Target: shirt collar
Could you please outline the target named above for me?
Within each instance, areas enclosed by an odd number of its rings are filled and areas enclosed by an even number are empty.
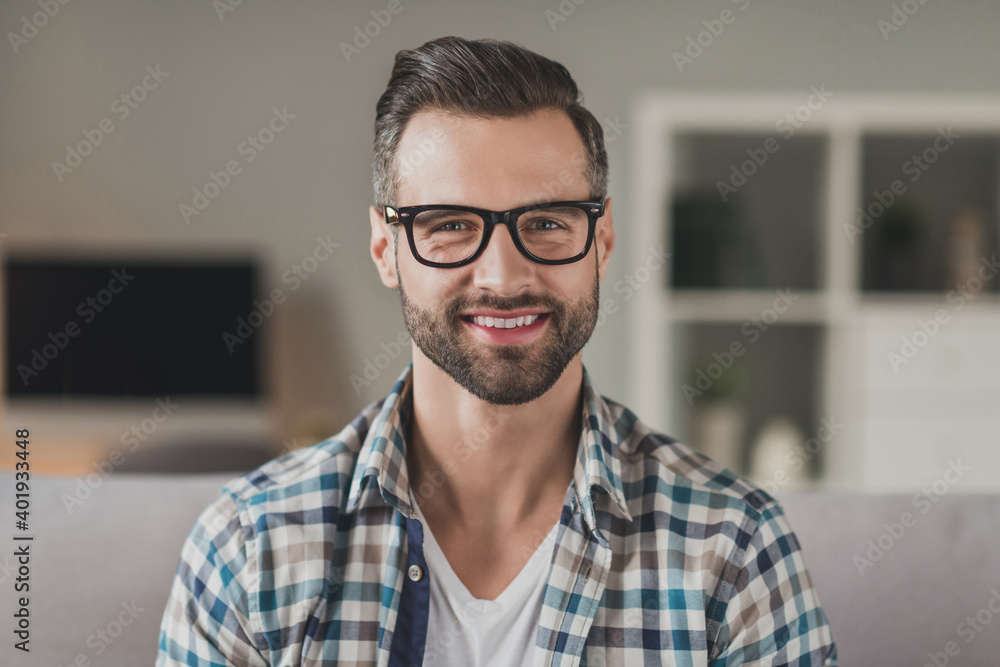
[[[406,459],[406,433],[412,413],[412,361],[400,375],[372,421],[360,450],[345,510],[350,514],[360,505],[381,499],[412,518],[414,511],[409,502],[410,492]],[[615,427],[615,419],[608,405],[596,389],[584,365],[582,379],[583,397],[582,426],[574,477],[579,506],[590,529],[596,531],[596,510],[593,491],[595,487],[603,492],[596,496],[611,504],[626,521],[631,521],[623,493],[619,452],[621,439]]]

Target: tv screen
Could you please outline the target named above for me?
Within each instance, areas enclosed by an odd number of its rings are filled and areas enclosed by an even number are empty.
[[[8,257],[5,262],[6,310],[6,391],[10,397],[136,397],[193,395],[248,398],[260,396],[260,331],[264,318],[255,308],[258,269],[251,259],[153,261],[130,258],[78,259]]]

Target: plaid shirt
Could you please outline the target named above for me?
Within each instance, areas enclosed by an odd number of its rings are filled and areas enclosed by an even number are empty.
[[[836,665],[836,647],[797,541],[778,503],[771,496],[690,448],[648,428],[627,408],[598,394],[584,366],[582,432],[573,479],[566,494],[537,631],[534,664],[539,667],[579,665]],[[294,451],[226,484],[217,500],[201,514],[186,540],[161,626],[157,665],[342,665],[419,666],[433,654],[436,638],[427,638],[430,576],[422,550],[422,528],[413,511],[405,455],[406,427],[412,413],[412,362],[385,398],[370,405],[336,436],[310,447]]]

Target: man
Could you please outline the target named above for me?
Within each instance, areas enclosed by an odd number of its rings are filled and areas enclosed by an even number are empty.
[[[399,289],[404,319],[413,341],[413,359],[386,398],[370,405],[336,437],[282,457],[230,483],[199,519],[186,543],[162,626],[158,665],[639,665],[836,665],[836,647],[794,535],[775,499],[695,451],[649,429],[627,408],[599,394],[582,363],[581,351],[597,323],[599,282],[604,278],[615,241],[601,126],[579,103],[579,93],[566,68],[511,43],[447,37],[398,54],[388,87],[377,104],[374,206],[370,207],[371,253],[384,286]]]

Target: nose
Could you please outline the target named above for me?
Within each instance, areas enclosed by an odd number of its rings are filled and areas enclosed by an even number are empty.
[[[486,248],[473,264],[475,269],[474,280],[477,287],[487,288],[500,293],[516,293],[526,284],[530,282],[533,262],[522,254],[516,245],[507,226],[498,224],[494,228]]]

